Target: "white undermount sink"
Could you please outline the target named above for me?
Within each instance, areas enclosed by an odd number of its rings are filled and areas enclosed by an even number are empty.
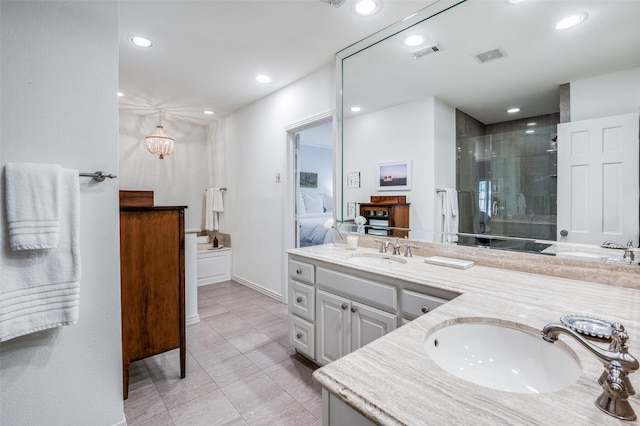
[[[441,328],[428,335],[424,346],[426,352],[432,360],[448,373],[475,384],[503,391],[519,393],[544,393],[557,391],[566,388],[577,381],[581,373],[581,368],[578,361],[569,351],[556,343],[552,344],[543,340],[539,333],[535,335],[522,330],[490,322],[461,322]]]
[[[373,266],[386,267],[386,266],[403,264],[408,263],[406,259],[397,255],[386,254],[384,253],[354,253],[347,258],[347,261],[350,263],[366,266]]]

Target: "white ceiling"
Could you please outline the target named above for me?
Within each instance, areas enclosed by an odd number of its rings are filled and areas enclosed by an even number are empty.
[[[362,108],[360,114],[399,104],[434,96],[487,124],[559,112],[559,88],[561,84],[640,66],[640,0],[530,0],[513,5],[506,0],[469,0],[413,27],[345,60],[343,67],[345,73],[344,86],[345,108],[356,104]],[[410,52],[416,49],[401,45],[404,34],[427,34],[430,43],[439,43],[441,51],[415,59]],[[589,16],[585,22],[574,28],[558,31],[553,27],[560,19],[579,12],[587,12]],[[505,57],[481,64],[473,58],[474,54],[490,50],[500,46],[506,53]],[[519,114],[506,114],[509,107],[521,107]],[[640,81],[636,89],[640,98]]]
[[[427,34],[432,42],[439,42],[442,51],[415,60],[400,42],[400,36],[394,36],[345,61],[345,107],[358,102],[365,113],[388,106],[434,95],[488,124],[517,118],[505,116],[506,107],[516,104],[529,116],[558,111],[558,86],[563,83],[640,65],[640,0],[531,0],[512,5],[506,0],[469,0],[453,9],[415,26],[413,30]],[[384,0],[382,11],[370,17],[358,17],[350,10],[354,0],[347,0],[339,7],[330,6],[326,0],[208,0],[138,1],[122,0],[120,4],[120,89],[125,95],[120,101],[120,109],[146,115],[162,110],[168,115],[202,123],[221,117],[282,88],[324,66],[335,62],[335,53],[435,2],[431,0]],[[576,28],[559,32],[551,28],[562,16],[586,10],[590,15],[586,22]],[[470,55],[500,46],[506,50],[507,57],[480,65]],[[155,45],[149,49],[136,48],[129,39],[133,34],[151,38]],[[274,80],[267,84],[256,83],[255,76],[262,73],[269,74]],[[204,116],[204,109],[216,111],[215,116]]]
[[[119,46],[120,50],[120,90],[125,96],[120,99],[120,109],[144,115],[157,114],[160,109],[167,115],[203,123],[223,116],[282,88],[328,64],[334,63],[336,52],[430,4],[434,0],[386,0],[381,11],[370,17],[356,16],[351,10],[352,0],[348,0],[339,7],[332,6],[323,0],[288,0],[276,1],[260,0],[138,1],[122,0],[120,4]],[[129,41],[132,35],[141,35],[154,41],[153,48],[143,49],[135,46]],[[262,73],[270,75],[274,80],[267,84],[258,84],[254,77]],[[205,116],[202,110],[214,110],[215,116]]]

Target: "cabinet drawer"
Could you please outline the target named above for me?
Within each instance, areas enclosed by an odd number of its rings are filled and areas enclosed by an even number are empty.
[[[315,294],[314,287],[293,280],[289,280],[289,299],[288,306],[291,313],[298,316],[313,322],[315,319]]]
[[[294,315],[290,314],[289,319],[289,340],[296,350],[312,359],[315,359],[315,329],[313,324],[302,319]]]
[[[366,279],[319,267],[317,273],[317,277],[318,285],[326,289],[330,289],[339,294],[346,295],[360,301],[384,308],[394,312],[397,312],[397,291],[395,286],[380,283]]]
[[[402,290],[402,311],[405,316],[413,318],[417,317],[447,302],[447,300],[424,294],[408,290]]]
[[[311,264],[291,259],[289,261],[289,273],[291,277],[297,280],[313,284],[315,283],[315,268],[313,264]]]

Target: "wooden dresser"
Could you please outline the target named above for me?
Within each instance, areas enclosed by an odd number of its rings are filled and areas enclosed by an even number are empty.
[[[408,237],[409,231],[409,219],[410,203],[406,203],[406,196],[370,196],[371,203],[360,203],[359,208],[359,214],[367,220],[365,233],[369,234],[402,238]],[[402,229],[392,229],[394,228],[404,228]]]
[[[123,398],[128,399],[129,369],[130,362],[146,358],[173,349],[180,348],[180,364],[181,378],[185,378],[185,253],[184,206],[163,207],[143,206],[120,206],[121,289],[123,376]]]

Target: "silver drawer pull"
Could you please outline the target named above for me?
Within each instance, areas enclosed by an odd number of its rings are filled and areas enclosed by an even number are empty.
[[[428,313],[430,309],[426,306],[423,306],[421,309],[422,312],[424,313]]]
[[[356,306],[352,306],[351,308],[351,312],[354,313],[356,312],[358,308]]]
[[[302,302],[302,298],[301,297],[297,297],[296,301],[297,303],[301,303]]]
[[[301,333],[297,333],[296,336],[297,339],[301,339],[302,338],[302,334]]]
[[[341,306],[342,309],[345,310],[348,308],[348,304],[347,303],[343,303]]]
[[[297,274],[300,275],[302,274],[302,270],[298,268],[296,271]]]

